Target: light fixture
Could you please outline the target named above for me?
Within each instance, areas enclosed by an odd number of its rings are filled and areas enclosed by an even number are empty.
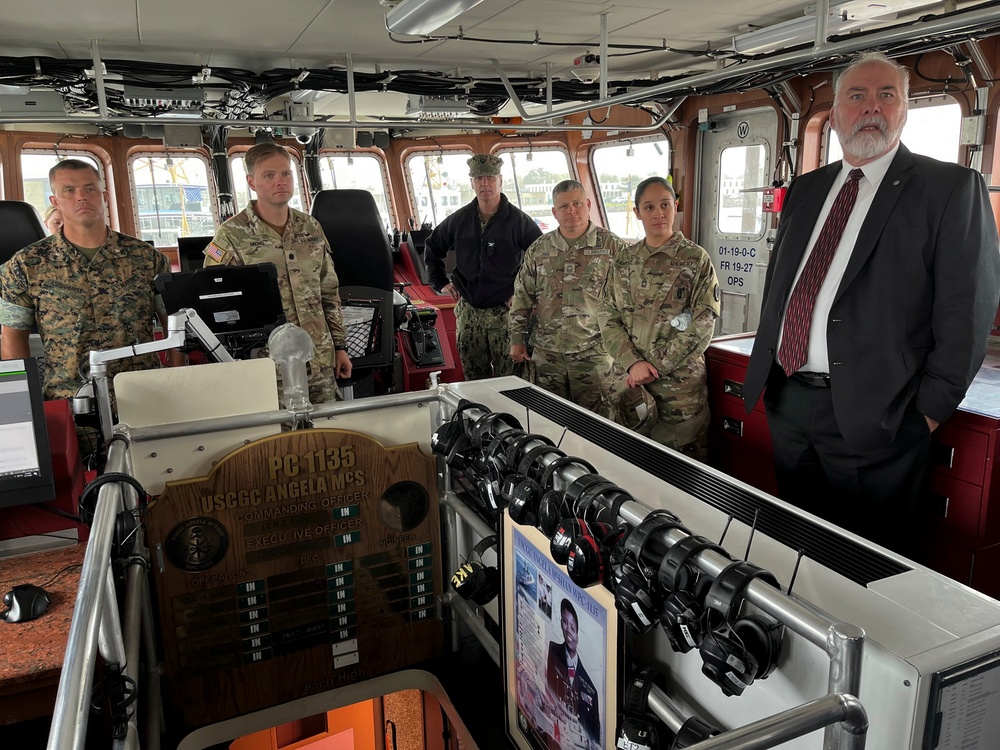
[[[634,148],[631,142],[629,142],[626,151],[626,157],[633,157],[635,154]]]
[[[533,157],[532,146],[529,138],[528,140],[528,152],[526,158],[526,162],[533,162]]]
[[[402,0],[386,14],[386,26],[390,32],[413,35],[426,35],[440,28],[480,3],[483,0]]]
[[[755,54],[773,51],[787,47],[814,41],[816,34],[815,6],[812,8],[814,14],[757,29],[739,35],[733,38],[733,50],[739,54]],[[872,22],[872,16],[861,17],[842,8],[830,6],[827,33],[831,35],[857,29]],[[889,14],[883,12],[879,17],[884,19]]]
[[[462,99],[450,97],[436,97],[421,96],[407,99],[406,116],[420,116],[425,118],[445,120],[454,119],[459,116],[468,114],[470,110],[468,103]]]

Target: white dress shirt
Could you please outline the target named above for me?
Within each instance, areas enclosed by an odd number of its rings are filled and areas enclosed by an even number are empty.
[[[898,143],[889,152],[862,167],[864,175],[859,181],[858,195],[824,280],[818,292],[812,314],[806,361],[801,370],[810,372],[829,373],[830,367],[827,345],[827,325],[832,306],[860,233],[861,229],[881,182],[898,150]],[[792,292],[810,256],[842,185],[847,181],[850,171],[855,168],[845,160],[838,175],[817,218],[814,229],[797,271]],[[781,338],[779,334],[778,346],[780,351]]]

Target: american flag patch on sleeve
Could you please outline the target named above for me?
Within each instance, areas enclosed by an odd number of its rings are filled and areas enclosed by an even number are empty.
[[[213,242],[206,247],[204,254],[217,262],[221,263],[226,255],[226,251],[225,251]]]

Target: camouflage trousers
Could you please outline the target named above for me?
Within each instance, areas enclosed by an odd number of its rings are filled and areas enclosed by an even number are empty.
[[[661,387],[655,381],[646,386],[656,401],[659,418],[648,436],[657,442],[701,461],[707,461],[708,451],[708,432],[710,420],[710,412],[707,402],[707,387],[702,387],[695,393],[679,393],[674,390]]]
[[[482,309],[473,307],[462,298],[455,306],[457,344],[466,380],[474,380],[514,374],[513,363],[509,357],[510,347],[506,305]]]
[[[613,363],[609,355],[599,349],[572,353],[561,353],[535,348],[531,355],[535,370],[535,383],[542,388],[609,419],[613,419],[616,413],[611,404],[612,376]]]

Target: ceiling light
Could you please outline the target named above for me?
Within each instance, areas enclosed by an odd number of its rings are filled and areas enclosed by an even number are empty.
[[[414,35],[424,35],[429,34],[455,19],[460,15],[478,4],[483,0],[402,0],[386,14],[386,26],[390,32]]]

